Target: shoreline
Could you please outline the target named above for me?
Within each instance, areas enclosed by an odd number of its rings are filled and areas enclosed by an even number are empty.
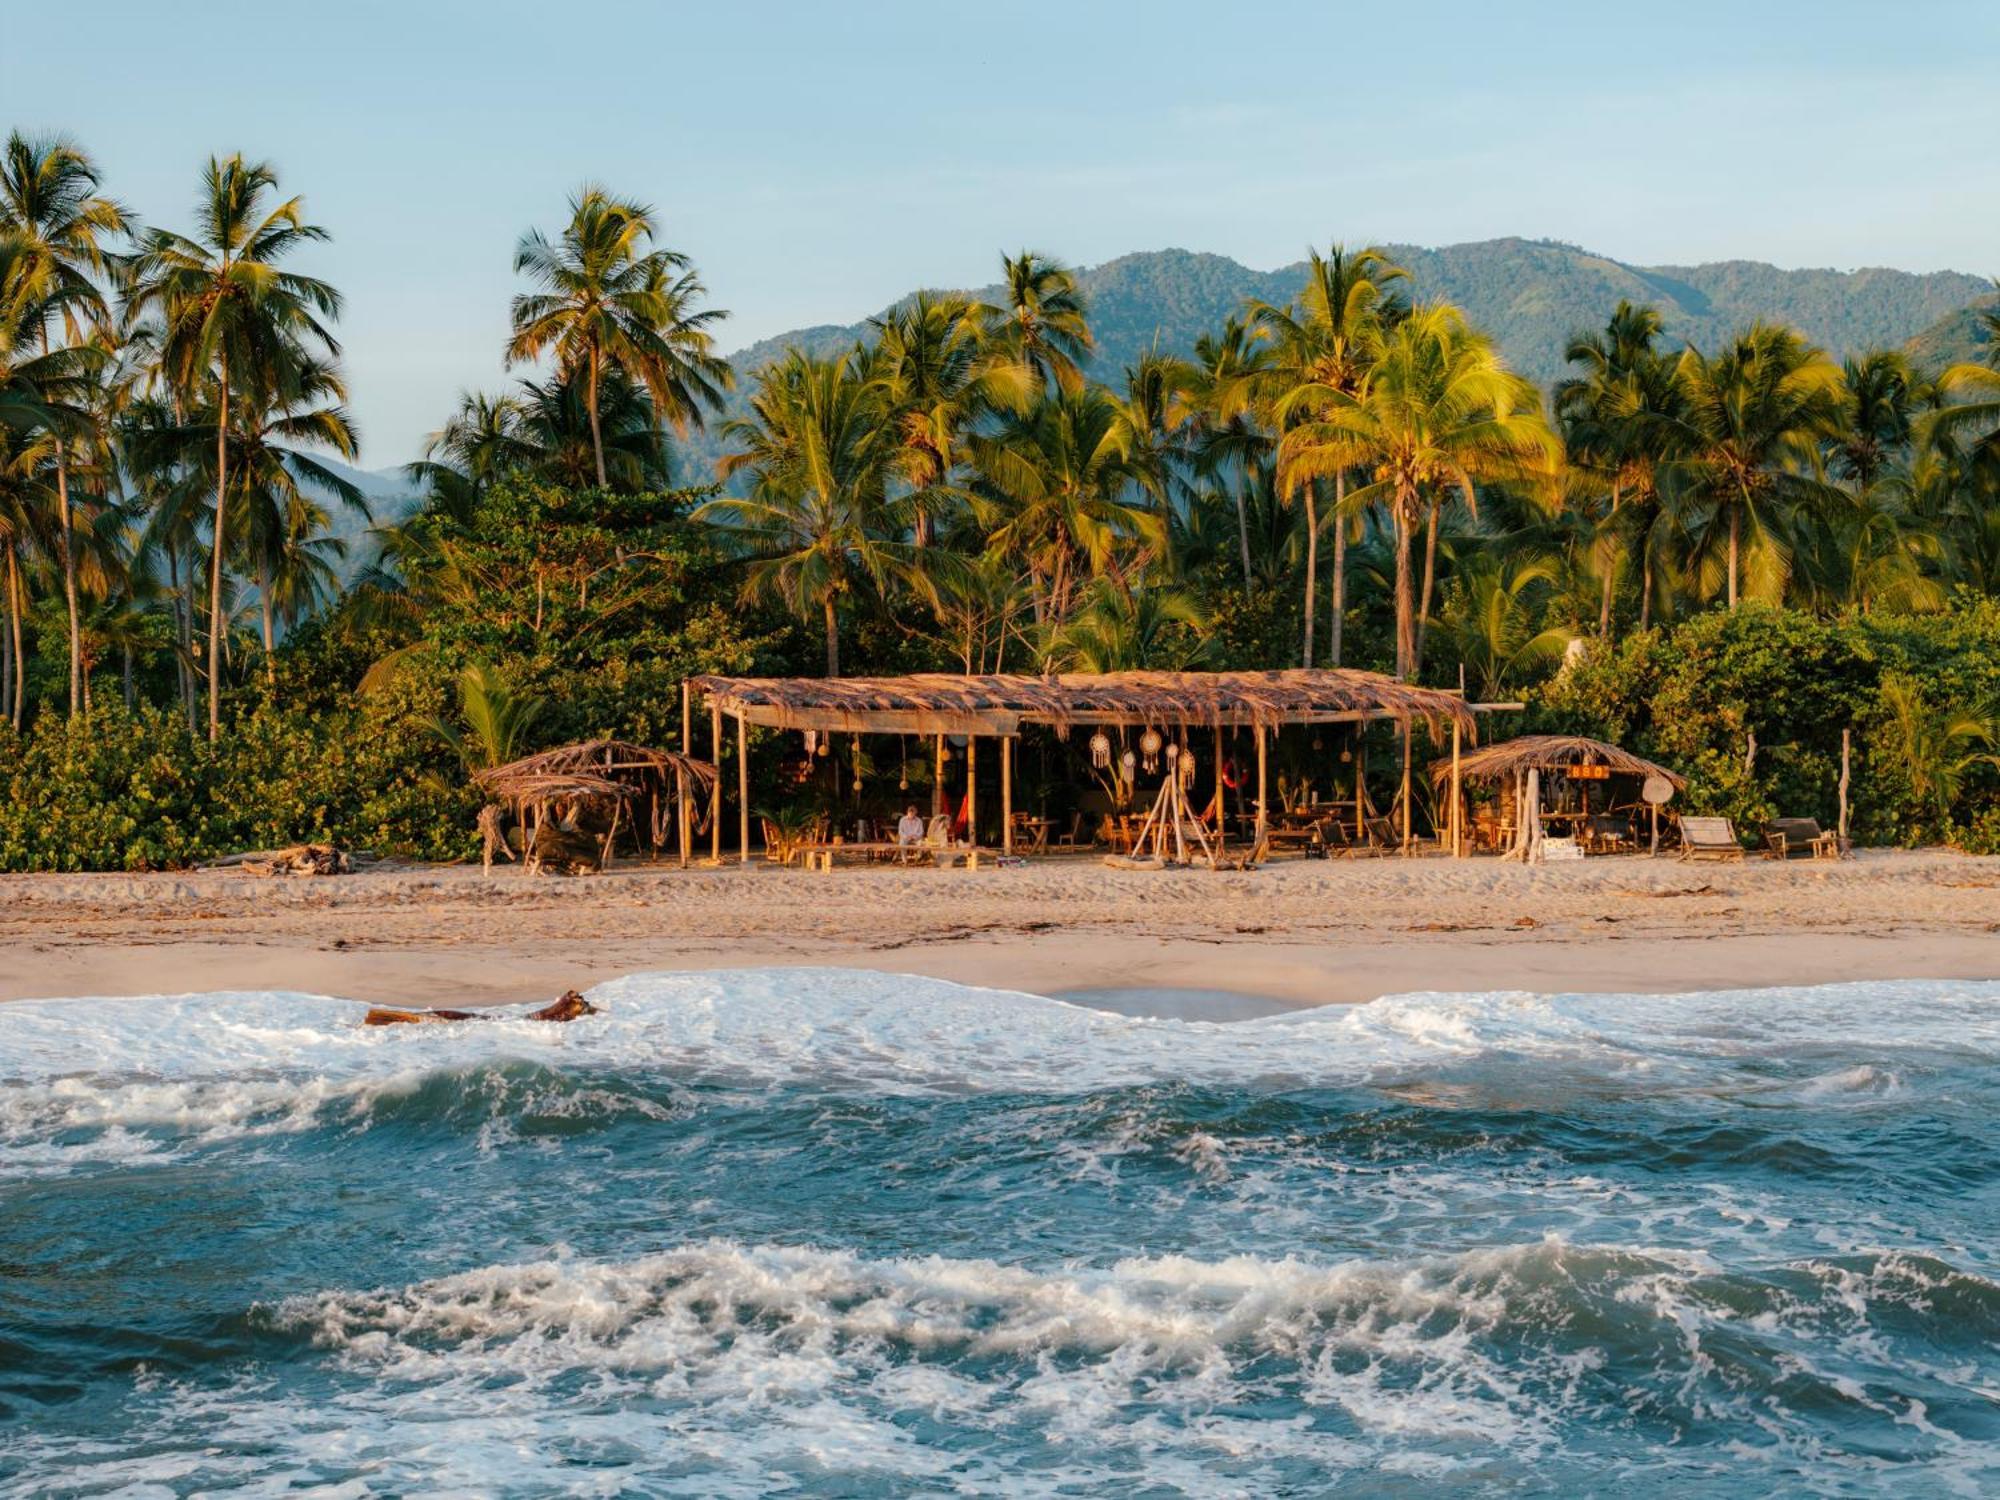
[[[756,866],[684,871],[635,865],[587,879],[525,879],[512,869],[407,866],[320,879],[261,879],[238,872],[0,876],[0,1000],[286,989],[392,1004],[463,1005],[538,1000],[632,972],[792,966],[867,968],[1040,994],[1106,988],[1207,989],[1313,1006],[1417,991],[1660,993],[1885,979],[2000,978],[2000,860],[1935,851],[1865,851],[1849,862],[1721,865],[1628,857],[1530,869],[1493,860],[1292,861],[1247,873],[1113,871],[1085,858],[974,872],[865,868],[818,874]]]

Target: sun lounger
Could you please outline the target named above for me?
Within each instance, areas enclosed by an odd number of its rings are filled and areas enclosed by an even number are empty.
[[[1840,855],[1838,836],[1821,830],[1814,818],[1774,819],[1763,826],[1767,857],[1780,860],[1792,858],[1838,859]]]
[[[1683,817],[1680,821],[1681,847],[1680,859],[1711,857],[1723,860],[1743,860],[1745,852],[1737,839],[1729,820],[1721,817]]]

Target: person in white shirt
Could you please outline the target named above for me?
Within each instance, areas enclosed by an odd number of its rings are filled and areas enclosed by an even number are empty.
[[[910,845],[920,844],[924,838],[926,826],[915,805],[909,805],[897,826],[897,844]]]

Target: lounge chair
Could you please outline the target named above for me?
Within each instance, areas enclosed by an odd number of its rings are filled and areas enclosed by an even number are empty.
[[[1779,860],[1804,857],[1815,859],[1839,859],[1841,854],[1837,834],[1823,832],[1815,820],[1810,818],[1774,819],[1763,826],[1767,857]]]
[[[1723,817],[1683,817],[1680,821],[1681,859],[1712,857],[1723,860],[1743,860],[1745,853],[1728,819]]]

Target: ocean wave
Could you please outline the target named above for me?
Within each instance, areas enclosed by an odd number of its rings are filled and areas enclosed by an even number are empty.
[[[425,1028],[363,1028],[358,1005],[329,997],[267,992],[114,1000],[18,1002],[5,1008],[8,1047],[0,1055],[0,1172],[57,1169],[56,1146],[78,1162],[130,1160],[176,1145],[309,1128],[337,1108],[369,1108],[379,1099],[492,1085],[493,1070],[518,1067],[583,1078],[650,1077],[749,1089],[795,1086],[912,1096],[1000,1091],[1070,1094],[1164,1082],[1265,1089],[1403,1087],[1414,1100],[1448,1108],[1473,1063],[1522,1064],[1512,1079],[1526,1099],[1598,1091],[1771,1090],[1772,1077],[1718,1078],[1718,1069],[1807,1068],[1786,1086],[1798,1098],[1897,1099],[1926,1068],[2000,1061],[2000,984],[1924,982],[1666,996],[1409,995],[1230,1024],[1129,1017],[1031,996],[861,970],[780,969],[699,974],[641,974],[593,989],[604,1014],[559,1027],[510,1014],[489,1021]],[[614,1110],[647,1108],[622,1087],[596,1101]]]

